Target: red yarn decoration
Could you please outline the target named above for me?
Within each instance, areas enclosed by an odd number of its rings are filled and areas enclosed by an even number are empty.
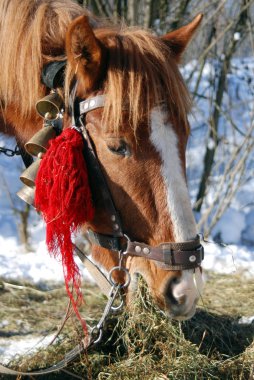
[[[48,149],[42,159],[36,179],[35,203],[35,207],[41,212],[46,223],[46,241],[49,252],[56,257],[60,257],[62,262],[66,288],[76,314],[81,322],[84,330],[87,331],[85,321],[83,321],[78,311],[78,307],[81,303],[83,299],[80,286],[81,284],[81,279],[78,267],[74,260],[71,235],[77,231],[82,225],[93,218],[94,212],[88,178],[86,163],[83,154],[84,144],[82,136],[79,132],[72,128],[68,128],[62,132],[60,136],[50,141]],[[71,289],[72,285],[76,295],[75,300]]]

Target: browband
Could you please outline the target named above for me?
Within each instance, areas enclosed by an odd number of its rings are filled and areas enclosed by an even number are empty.
[[[79,105],[79,109],[80,115],[82,115],[90,111],[95,109],[104,107],[105,103],[106,96],[104,95],[97,95],[97,96],[90,98],[80,102]]]

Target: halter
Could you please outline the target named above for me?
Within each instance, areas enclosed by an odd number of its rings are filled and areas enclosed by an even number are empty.
[[[88,231],[89,239],[91,243],[112,251],[120,252],[126,256],[132,256],[141,257],[155,261],[158,267],[168,270],[180,270],[193,269],[200,266],[204,256],[204,249],[200,242],[200,238],[198,234],[194,239],[181,242],[164,242],[159,245],[154,247],[141,242],[132,241],[124,231],[121,219],[119,213],[116,208],[110,191],[103,173],[91,139],[87,130],[86,125],[83,121],[83,117],[89,112],[96,109],[104,107],[106,95],[98,95],[80,102],[76,95],[77,81],[71,93],[71,111],[73,127],[79,130],[83,135],[85,143],[87,147],[84,151],[85,157],[87,164],[89,176],[96,185],[96,191],[100,192],[107,213],[111,230],[111,235],[105,235],[94,231],[90,229]]]

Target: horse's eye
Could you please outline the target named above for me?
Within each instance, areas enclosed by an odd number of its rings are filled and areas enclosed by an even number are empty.
[[[118,155],[125,156],[130,156],[130,149],[128,145],[124,140],[112,139],[107,144],[108,149],[113,153]]]

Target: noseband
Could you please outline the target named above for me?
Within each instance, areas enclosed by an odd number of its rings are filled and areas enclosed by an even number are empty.
[[[99,192],[108,216],[111,231],[111,235],[106,235],[90,230],[88,231],[89,239],[91,243],[112,251],[121,252],[126,256],[141,257],[154,261],[158,267],[168,270],[180,270],[193,269],[200,266],[204,256],[204,250],[201,244],[199,235],[191,240],[180,242],[164,242],[159,245],[154,247],[141,242],[132,241],[130,237],[125,233],[120,216],[116,208],[110,191],[102,171],[101,166],[94,148],[93,142],[90,137],[83,120],[85,115],[89,112],[98,108],[104,107],[106,95],[99,95],[80,102],[75,96],[76,90],[76,85],[71,94],[72,104],[71,110],[73,127],[82,133],[86,147],[84,150],[85,157],[87,164],[89,176],[92,182],[96,182],[96,188]]]

